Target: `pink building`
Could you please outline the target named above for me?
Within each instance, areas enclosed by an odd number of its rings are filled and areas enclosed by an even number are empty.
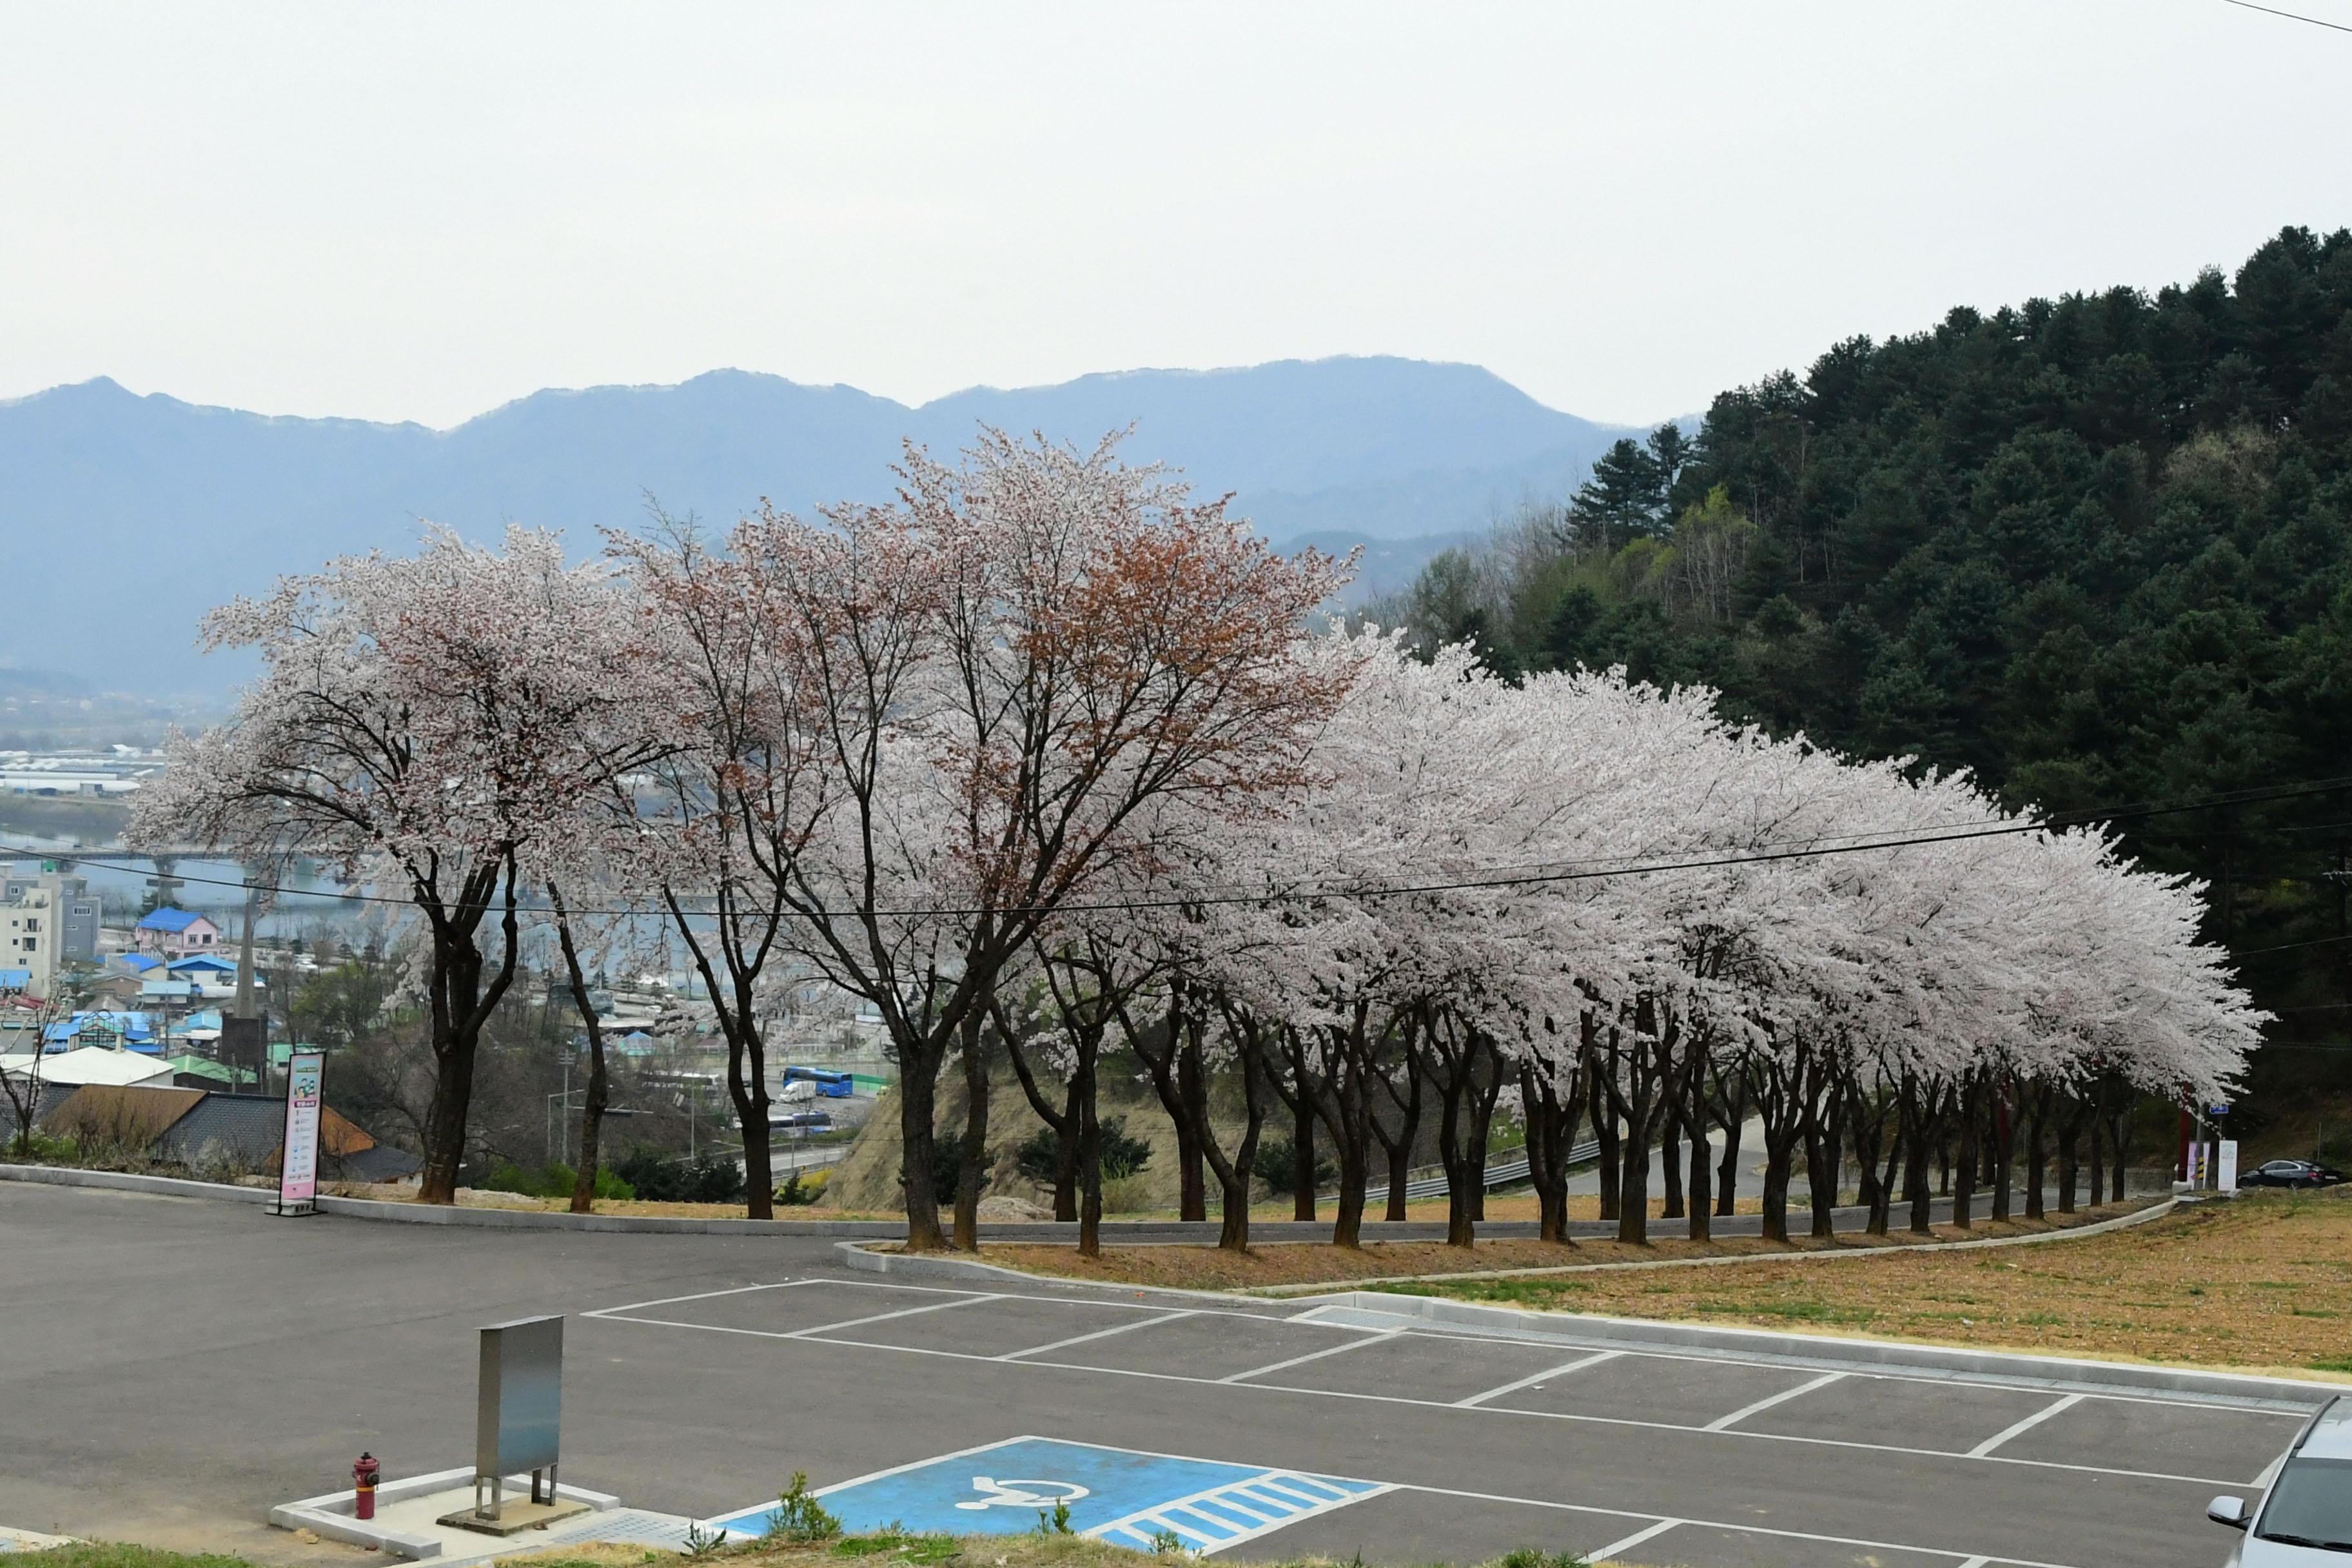
[[[220,942],[221,931],[207,916],[166,906],[143,916],[134,930],[134,941],[139,951],[161,954],[171,959],[214,952]]]

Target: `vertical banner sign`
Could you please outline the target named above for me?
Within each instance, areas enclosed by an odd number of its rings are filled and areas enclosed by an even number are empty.
[[[282,1215],[314,1213],[321,1101],[323,1052],[301,1049],[291,1054],[288,1068],[279,1194],[275,1212]]]
[[[2222,1140],[2219,1145],[2217,1190],[2226,1193],[2234,1193],[2237,1188],[2239,1145],[2236,1140]]]

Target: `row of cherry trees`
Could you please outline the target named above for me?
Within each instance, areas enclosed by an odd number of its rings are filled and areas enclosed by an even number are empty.
[[[1424,1114],[1434,1117],[1461,1242],[1476,1218],[1488,1123],[1505,1109],[1524,1119],[1548,1235],[1564,1236],[1566,1154],[1584,1124],[1601,1134],[1628,1235],[1642,1234],[1651,1146],[1694,1131],[1692,1223],[1704,1224],[1708,1124],[1763,1116],[1769,1229],[1780,1234],[1797,1154],[1818,1173],[1851,1146],[1882,1226],[1894,1181],[1948,1146],[2005,1201],[2011,1130],[2124,1087],[2171,1096],[2216,1092],[2234,1075],[2260,1024],[2197,931],[2197,889],[2131,869],[2099,834],[2040,830],[1956,779],[1920,778],[1723,725],[1704,691],[1662,692],[1601,673],[1497,681],[1462,647],[1417,661],[1394,637],[1308,629],[1343,570],[1312,552],[1286,560],[1154,468],[990,433],[954,467],[909,451],[898,501],[797,518],[766,510],[718,541],[667,524],[575,567],[552,536],[516,531],[494,552],[436,531],[415,558],[352,558],[215,614],[208,639],[258,649],[264,667],[230,723],[180,744],[134,828],[148,842],[208,841],[247,859],[324,856],[414,907],[438,1079],[425,1141],[425,1198],[454,1198],[480,1027],[515,976],[523,926],[551,921],[585,1011],[580,952],[625,918],[667,920],[706,984],[725,1043],[754,1215],[769,1207],[767,1028],[782,992],[819,975],[873,1004],[898,1055],[910,1245],[944,1246],[932,1155],[942,1074],[964,1078],[953,1240],[973,1245],[997,1059],[1059,1133],[1087,1247],[1100,1222],[1097,1090],[1105,1059],[1139,1062],[1177,1125],[1188,1215],[1202,1214],[1213,1173],[1229,1246],[1244,1246],[1254,1144],[1272,1117],[1334,1151],[1341,1186],[1335,1240],[1354,1244],[1375,1164],[1401,1173]],[[589,1158],[604,1076],[593,1025]],[[1819,1227],[1835,1180],[1812,1182]]]
[[[1589,1127],[1601,1146],[1604,1201],[1628,1240],[1646,1236],[1652,1149],[1687,1141],[1689,1192],[1672,1194],[1696,1236],[1727,1203],[1736,1145],[1717,1170],[1710,1137],[1761,1118],[1767,1235],[1785,1237],[1792,1173],[1807,1166],[1814,1232],[1826,1235],[1847,1156],[1881,1232],[1898,1189],[1927,1229],[1931,1160],[1949,1163],[1958,1223],[1969,1224],[1981,1172],[1996,1218],[2010,1215],[2011,1163],[2024,1156],[2027,1212],[2040,1213],[2051,1131],[2063,1157],[2059,1190],[2071,1208],[2079,1132],[2098,1115],[2111,1151],[2132,1094],[2217,1094],[2234,1079],[2262,1022],[2197,932],[2202,908],[2194,886],[2131,868],[2103,832],[2045,830],[1959,780],[1860,763],[1720,722],[1705,691],[1663,692],[1594,672],[1497,681],[1459,647],[1420,663],[1370,632],[1319,649],[1350,670],[1350,689],[1308,753],[1310,777],[1265,817],[1237,826],[1180,799],[1159,807],[1151,878],[1057,920],[1034,962],[1079,990],[1135,992],[1118,1015],[1163,1103],[1224,1189],[1227,1244],[1245,1242],[1247,1146],[1266,1117],[1289,1114],[1295,1147],[1320,1136],[1339,1170],[1336,1240],[1354,1241],[1376,1167],[1386,1166],[1391,1216],[1402,1218],[1403,1174],[1423,1117],[1434,1117],[1456,1243],[1478,1217],[1488,1125],[1503,1110],[1522,1120],[1546,1237],[1565,1239],[1567,1152]],[[1221,1147],[1204,1085],[1236,1071],[1252,1086]]]

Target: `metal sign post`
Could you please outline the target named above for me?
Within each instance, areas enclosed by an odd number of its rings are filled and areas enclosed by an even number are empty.
[[[316,1050],[294,1051],[289,1059],[287,1081],[278,1198],[271,1212],[282,1215],[315,1213],[321,1107],[323,1053]]]

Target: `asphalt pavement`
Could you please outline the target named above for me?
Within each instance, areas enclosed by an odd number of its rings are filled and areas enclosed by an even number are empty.
[[[249,1205],[9,1183],[0,1195],[0,1526],[241,1551],[282,1560],[350,1561],[346,1548],[303,1546],[261,1522],[271,1504],[341,1487],[362,1447],[394,1478],[466,1464],[471,1453],[477,1327],[538,1312],[568,1314],[562,1476],[643,1508],[751,1524],[793,1470],[806,1470],[850,1522],[1025,1529],[1041,1505],[1068,1500],[1075,1527],[1139,1543],[1160,1535],[1234,1561],[1323,1553],[1381,1563],[1475,1561],[1521,1545],[1703,1568],[1831,1564],[2181,1568],[2219,1562],[2231,1542],[2201,1515],[2215,1492],[2248,1489],[2291,1439],[2299,1417],[2275,1407],[2058,1391],[2039,1381],[1828,1371],[1730,1355],[1633,1352],[1496,1336],[1372,1331],[1319,1320],[1315,1307],[1115,1291],[912,1284],[843,1271],[827,1239],[518,1232],[271,1216]]]

